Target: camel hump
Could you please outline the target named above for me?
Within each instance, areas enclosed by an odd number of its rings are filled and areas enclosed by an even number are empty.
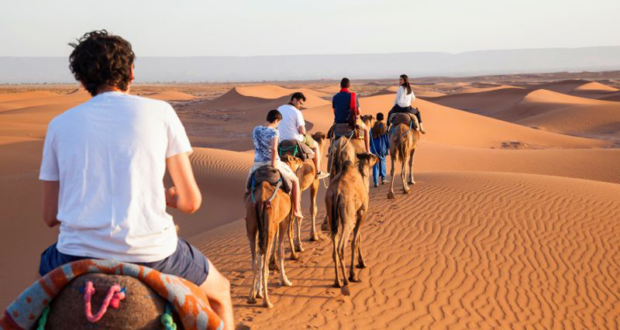
[[[130,276],[98,274],[88,274],[79,277],[70,282],[55,298],[50,305],[50,310],[45,329],[162,329],[161,317],[165,313],[167,301],[138,279]],[[92,323],[87,319],[84,295],[88,282],[92,282],[95,291],[91,298],[91,308],[93,316],[99,312],[110,290],[115,285],[119,285],[125,296],[120,302],[117,310],[111,303],[99,321]],[[178,328],[182,325],[176,313],[174,318]]]

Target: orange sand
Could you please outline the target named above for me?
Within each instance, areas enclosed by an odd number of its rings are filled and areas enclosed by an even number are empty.
[[[362,230],[368,268],[361,271],[362,283],[351,284],[352,295],[347,297],[331,286],[334,276],[329,238],[306,244],[300,261],[286,260],[287,273],[294,287],[279,287],[275,276],[270,282],[270,295],[276,308],[269,310],[246,303],[251,277],[249,252],[244,225],[243,184],[253,158],[248,132],[263,121],[267,111],[287,102],[291,93],[300,90],[309,98],[303,113],[313,131],[326,131],[333,118],[329,96],[338,90],[337,86],[312,86],[294,89],[271,85],[240,86],[210,101],[177,91],[160,91],[146,96],[173,101],[196,149],[190,159],[205,200],[202,208],[191,217],[171,210],[181,229],[179,234],[198,246],[231,281],[237,322],[256,329],[301,328],[390,328],[478,329],[483,328],[616,328],[620,320],[619,251],[620,224],[620,149],[611,148],[620,128],[620,103],[595,99],[594,94],[614,95],[618,92],[609,86],[577,80],[524,88],[492,84],[454,84],[458,94],[447,95],[431,91],[413,104],[421,109],[427,134],[422,136],[415,165],[417,183],[408,196],[397,191],[397,200],[387,200],[387,185],[371,189],[370,212]],[[84,91],[63,95],[45,92],[0,94],[0,230],[0,255],[5,285],[0,288],[0,309],[35,279],[40,252],[55,240],[58,232],[45,226],[41,218],[41,185],[37,178],[43,140],[49,120],[67,109],[90,98]],[[391,87],[360,101],[363,114],[387,113],[393,103],[395,89]],[[319,224],[324,216],[323,187],[319,199]],[[305,221],[303,240],[308,239],[309,221]]]

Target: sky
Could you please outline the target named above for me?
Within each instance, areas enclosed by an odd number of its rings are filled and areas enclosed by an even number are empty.
[[[130,41],[137,56],[244,56],[423,52],[432,51],[458,53],[478,50],[540,48],[569,48],[620,45],[620,0],[529,0],[509,1],[487,0],[399,0],[314,0],[310,1],[288,0],[244,0],[222,1],[188,0],[20,0],[3,2],[0,12],[0,56],[68,56],[71,50],[67,44],[90,30],[105,29]]]

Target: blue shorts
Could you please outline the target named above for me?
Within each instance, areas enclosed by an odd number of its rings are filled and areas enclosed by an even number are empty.
[[[172,255],[162,260],[154,262],[134,262],[134,264],[142,265],[164,273],[179,276],[199,286],[205,282],[209,272],[209,262],[202,252],[181,238],[178,238],[177,249]],[[42,277],[54,269],[71,262],[84,259],[94,259],[90,257],[82,257],[63,254],[59,251],[54,243],[41,254],[39,273]]]

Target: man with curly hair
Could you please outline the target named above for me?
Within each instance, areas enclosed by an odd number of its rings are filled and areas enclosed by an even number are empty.
[[[93,97],[88,101],[61,114],[50,122],[45,141],[40,175],[44,188],[44,220],[49,227],[60,226],[58,241],[42,253],[39,271],[42,276],[65,263],[87,258],[108,259],[139,264],[167,273],[183,277],[201,287],[208,297],[215,312],[223,318],[226,329],[234,329],[234,324],[229,282],[200,251],[178,236],[172,218],[166,211],[166,205],[188,214],[194,213],[200,207],[202,198],[193,174],[188,156],[192,151],[186,132],[174,109],[166,102],[129,95],[129,89],[134,77],[134,63],[135,55],[129,42],[102,29],[87,33],[76,43],[70,44],[74,49],[70,56],[70,68],[76,78]],[[167,168],[174,185],[166,189],[162,181]]]

